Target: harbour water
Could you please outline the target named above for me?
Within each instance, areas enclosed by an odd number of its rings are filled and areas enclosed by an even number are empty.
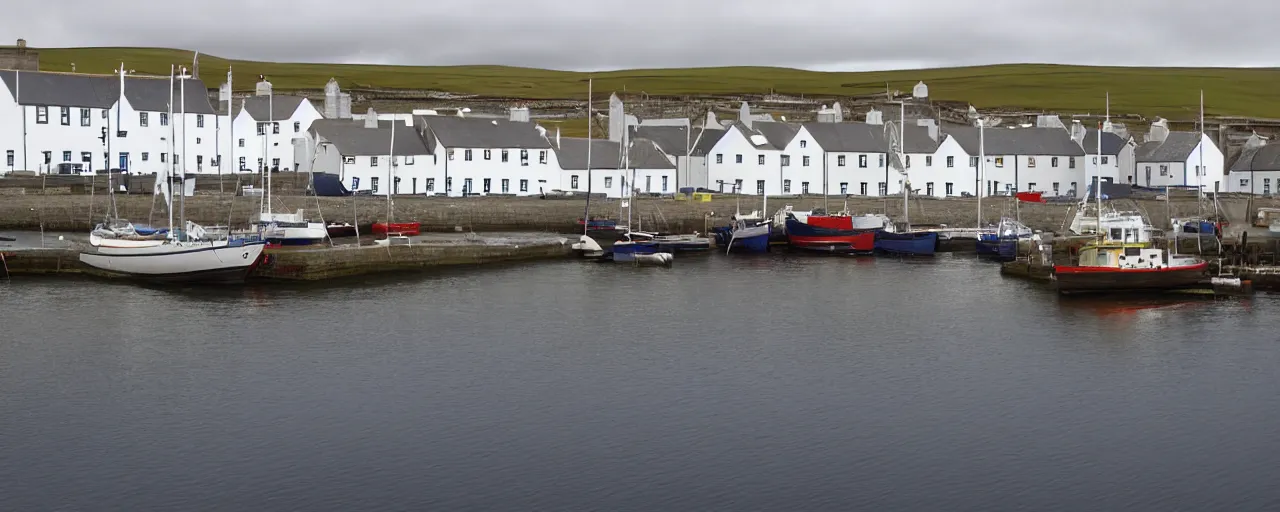
[[[1280,361],[1277,296],[1221,300],[1066,300],[1040,284],[1001,279],[997,267],[959,254],[920,261],[879,258],[685,258],[669,269],[561,261],[421,276],[268,287],[165,289],[75,279],[16,279],[0,289],[0,510],[1064,510],[1275,510],[1280,504],[1274,469],[1280,454]]]

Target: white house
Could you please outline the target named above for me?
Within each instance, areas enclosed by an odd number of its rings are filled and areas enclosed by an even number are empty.
[[[513,121],[502,119],[431,115],[415,117],[415,126],[426,141],[434,157],[444,184],[443,192],[451,196],[502,194],[525,196],[540,194],[559,187],[561,170],[551,143],[545,135],[545,129],[526,121]]]
[[[1072,138],[1079,144],[1086,155],[1083,181],[1092,183],[1094,175],[1100,175],[1104,181],[1110,181],[1116,183],[1137,184],[1134,172],[1136,142],[1126,134],[1122,135],[1110,131],[1109,123],[1105,123],[1101,132],[1097,129],[1086,129],[1079,122],[1072,125]],[[1099,133],[1101,133],[1101,146],[1099,150]]]
[[[1246,144],[1239,158],[1231,167],[1225,188],[1229,192],[1234,192],[1258,194],[1269,196],[1276,193],[1280,186],[1280,145],[1266,145],[1262,139],[1254,135]]]
[[[375,114],[360,120],[348,119],[320,119],[313,122],[308,133],[314,142],[314,164],[311,171],[336,174],[351,191],[368,191],[374,195],[385,195],[390,191],[395,194],[434,194],[441,191],[438,187],[440,175],[430,150],[411,120],[379,120]],[[395,140],[392,148],[393,132]]]
[[[1008,195],[1021,191],[1041,192],[1049,196],[1069,195],[1078,197],[1084,194],[1087,185],[1084,170],[1084,152],[1063,127],[998,128],[965,127],[945,128],[946,133],[956,138],[965,151],[971,155],[970,163],[973,169],[978,169],[979,139],[983,138],[985,164],[981,170],[985,178],[977,188],[982,195]],[[971,179],[978,181],[976,173]]]
[[[921,195],[940,198],[974,193],[974,173],[971,164],[970,156],[955,138],[941,132],[938,126],[931,120],[920,120],[917,126],[906,126],[904,149],[906,154],[904,164],[906,166],[913,193]],[[901,193],[900,187],[896,193]]]
[[[603,193],[612,198],[626,197],[629,184],[634,183],[634,194],[668,194],[676,192],[676,167],[652,140],[641,138],[632,139],[627,154],[630,165],[623,165],[619,142],[595,139],[591,141],[590,193]],[[552,142],[561,170],[560,190],[584,193],[588,191],[587,138],[562,138],[557,136]]]
[[[738,121],[729,127],[709,151],[708,158],[708,188],[726,193],[761,194],[777,195],[782,193],[784,168],[779,147],[785,147],[790,138],[784,134],[789,131],[793,135],[798,132],[799,125],[771,122],[756,122],[752,124],[774,133],[777,146],[765,134],[742,121]]]
[[[1145,141],[1135,149],[1135,158],[1137,169],[1137,185],[1155,187],[1168,186],[1185,186],[1198,187],[1207,192],[1225,190],[1221,182],[1224,177],[1225,158],[1222,152],[1208,136],[1198,132],[1169,132],[1166,120],[1159,120],[1153,123]]]
[[[795,139],[800,140],[813,140],[821,150],[821,157],[815,166],[805,166],[804,156],[813,157],[812,153],[799,153],[801,166],[797,178],[800,194],[844,194],[878,196],[896,192],[901,175],[889,170],[887,156],[889,150],[885,137],[885,126],[861,123],[817,123],[805,123]],[[793,156],[791,162],[793,170],[796,160]],[[808,149],[797,146],[798,150]]]
[[[177,112],[181,112],[184,99],[187,113],[185,123],[176,113],[171,127],[167,113],[170,100],[170,78],[37,72],[0,71],[0,78],[6,86],[0,93],[0,143],[5,151],[4,171],[27,170],[42,172],[92,172],[109,167],[144,173],[163,172],[176,153],[180,164],[185,138],[186,164],[191,172],[203,170],[216,161],[215,128],[217,122],[204,83],[196,79],[174,82],[173,97]],[[123,87],[125,95],[122,102],[119,93]]]
[[[225,145],[233,145],[237,161],[230,166],[224,166],[224,172],[230,169],[242,172],[258,172],[264,167],[286,171],[296,170],[308,160],[306,135],[312,122],[323,117],[311,101],[304,97],[273,94],[271,84],[264,79],[258,83],[254,96],[242,99],[234,119],[234,139],[231,130],[222,129]]]

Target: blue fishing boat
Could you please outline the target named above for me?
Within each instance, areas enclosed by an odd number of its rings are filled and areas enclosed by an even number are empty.
[[[980,234],[977,246],[978,255],[991,257],[1001,261],[1011,261],[1016,258],[1018,242],[1022,239],[1027,239],[1031,237],[1033,232],[1030,228],[1015,219],[1007,218],[1002,218],[994,232]]]
[[[936,252],[938,241],[938,234],[934,232],[907,232],[901,233],[882,231],[875,231],[875,250],[891,254],[921,256],[933,256]]]
[[[632,233],[626,233],[622,239],[614,243],[605,256],[606,258],[616,262],[635,262],[637,255],[652,255],[660,252],[658,243],[650,239],[636,240]]]
[[[727,238],[724,244],[726,248],[726,254],[734,251],[750,253],[763,253],[769,250],[771,231],[769,222],[750,225],[744,220],[739,220],[726,232]]]

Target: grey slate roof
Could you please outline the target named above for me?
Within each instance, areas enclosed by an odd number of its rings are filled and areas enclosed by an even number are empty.
[[[527,122],[512,122],[508,120],[491,119],[462,118],[454,116],[417,116],[418,120],[425,124],[445,148],[508,148],[531,149],[549,149],[553,146],[537,129],[535,124]]]
[[[693,156],[706,156],[711,150],[726,133],[726,130],[718,129],[698,129],[693,132],[694,140],[694,147],[692,153]]]
[[[746,126],[742,121],[735,121],[727,130],[738,130],[746,140],[747,139],[749,143],[752,135],[761,135],[766,139],[766,143],[762,145],[751,144],[754,148],[764,150],[775,150],[779,149],[762,133]]]
[[[253,96],[244,99],[242,109],[248,112],[251,117],[257,122],[278,121],[286,120],[290,118],[305,98],[296,96],[278,95],[262,96]]]
[[[107,109],[114,106],[119,96],[120,86],[119,77],[111,75],[93,75],[47,72],[17,72],[10,70],[0,70],[0,77],[13,95],[24,105],[58,106]],[[162,112],[168,110],[169,96],[169,78],[128,76],[125,80],[125,95],[132,107],[140,111]],[[209,101],[208,89],[202,81],[197,79],[187,79],[185,85],[185,104],[187,113],[208,114],[216,113]],[[175,102],[179,99],[182,85],[176,81],[173,87]],[[181,111],[181,106],[175,105],[175,112]]]
[[[674,167],[664,154],[654,146],[654,142],[648,139],[639,138],[634,140],[629,156],[632,169],[674,169]],[[561,137],[559,148],[553,147],[562,170],[586,170],[587,154],[587,138],[565,138]],[[591,169],[621,169],[620,143],[607,140],[593,139],[591,143]]]
[[[938,140],[934,140],[929,134],[929,128],[921,126],[908,124],[903,131],[905,135],[904,152],[910,154],[932,154],[936,151],[943,137],[940,129],[939,131]]]
[[[693,131],[691,136],[686,126],[660,125],[639,125],[631,127],[630,137],[633,139],[638,138],[644,138],[652,141],[660,147],[665,153],[675,156],[685,156],[688,146],[697,135],[697,130]]]
[[[888,145],[884,135],[885,125],[871,125],[863,123],[818,123],[814,122],[803,125],[822,149],[829,152],[888,153]]]
[[[771,145],[780,149],[784,148],[788,145],[798,132],[801,126],[797,123],[754,121],[751,127],[758,133],[764,135]]]
[[[1140,152],[1135,152],[1135,158],[1137,162],[1163,163],[1168,162],[1185,162],[1201,140],[1200,132],[1179,132],[1171,131],[1163,143],[1145,143],[1139,147]]]
[[[1102,155],[1118,156],[1128,140],[1122,138],[1118,135],[1108,132],[1102,132]],[[1081,144],[1084,151],[1089,155],[1097,154],[1098,150],[1098,135],[1099,131],[1096,129],[1088,129],[1086,135]]]
[[[387,156],[391,150],[391,134],[394,121],[386,120],[378,122],[378,128],[365,128],[363,120],[339,119],[319,119],[313,122],[309,131],[334,144],[341,155],[348,156]],[[427,145],[415,128],[401,123],[395,127],[395,155],[425,155],[432,154]]]
[[[984,143],[985,155],[1019,155],[1084,156],[1086,152],[1070,136],[1069,132],[1060,128],[991,128],[985,130]],[[954,137],[966,152],[972,155],[979,155],[979,128],[968,126],[943,127],[942,132]]]
[[[1275,144],[1245,149],[1241,154],[1237,161],[1231,166],[1230,171],[1280,171],[1280,144]]]

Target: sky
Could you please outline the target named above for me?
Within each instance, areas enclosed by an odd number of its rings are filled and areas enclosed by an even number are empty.
[[[11,2],[0,19],[0,43],[9,44],[21,36],[33,47],[98,46],[138,46],[182,48],[222,57],[265,61],[429,65],[497,64],[584,71],[616,69],[746,65],[779,66],[828,71],[852,71],[1031,62],[1042,63],[1152,66],[1276,66],[1272,56],[1280,55],[1280,38],[1269,37],[1280,14],[1280,2],[1225,3],[1200,0],[538,0],[362,0],[356,3],[333,0],[220,0],[216,2],[189,0],[47,0],[40,2]]]

